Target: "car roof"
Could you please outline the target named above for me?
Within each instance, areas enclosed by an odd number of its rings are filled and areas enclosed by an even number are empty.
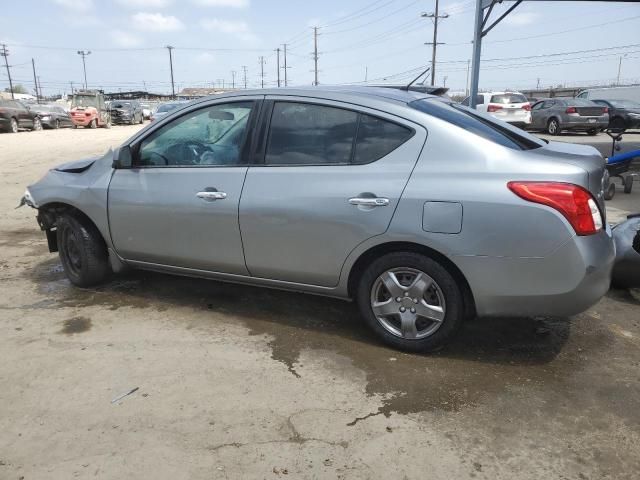
[[[442,97],[414,91],[408,91],[400,89],[383,87],[363,86],[333,85],[305,87],[294,87],[241,90],[208,96],[201,100],[210,100],[213,98],[229,98],[241,96],[256,95],[301,96],[338,100],[341,101],[348,101],[359,100],[358,104],[369,99],[398,104],[406,104],[419,99],[434,98],[442,99]]]

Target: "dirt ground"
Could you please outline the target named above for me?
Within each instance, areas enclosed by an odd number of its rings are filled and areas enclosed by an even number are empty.
[[[406,355],[381,346],[360,322],[353,305],[331,299],[147,273],[131,273],[99,288],[82,290],[69,286],[56,255],[49,254],[31,208],[14,209],[26,185],[39,179],[50,166],[115,147],[140,127],[115,127],[110,130],[63,130],[0,135],[0,458],[0,479],[276,479],[280,478],[329,479],[636,479],[640,470],[640,291],[613,291],[587,313],[568,319],[500,319],[469,322],[453,345],[434,356]],[[616,196],[640,211],[640,184],[631,196]],[[114,398],[136,388],[135,392],[112,404]],[[613,203],[620,216],[630,209]]]

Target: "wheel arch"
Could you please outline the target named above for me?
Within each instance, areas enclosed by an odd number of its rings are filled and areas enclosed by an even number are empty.
[[[63,214],[70,214],[92,226],[100,235],[106,247],[108,244],[107,239],[94,220],[82,210],[68,203],[53,201],[45,204],[39,207],[37,219],[41,229],[46,231],[49,244],[50,251],[57,251],[57,241],[54,234],[50,239],[50,233],[56,226],[57,217]],[[55,250],[51,249],[55,246]]]
[[[373,260],[389,253],[398,252],[412,252],[421,254],[430,258],[440,263],[455,279],[461,287],[465,305],[465,318],[473,318],[476,313],[475,300],[469,284],[466,278],[458,266],[445,255],[427,246],[417,243],[401,241],[394,241],[376,245],[370,248],[361,254],[353,264],[350,270],[347,284],[347,288],[349,297],[353,298],[357,287],[357,283],[366,268]]]

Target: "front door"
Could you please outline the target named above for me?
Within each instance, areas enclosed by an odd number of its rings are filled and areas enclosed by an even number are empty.
[[[270,125],[264,141],[264,165],[249,167],[240,204],[240,222],[247,266],[252,276],[331,287],[337,285],[342,266],[349,253],[363,241],[385,232],[427,135],[422,127],[377,111],[357,110],[335,102],[290,98],[268,102]]]
[[[238,222],[238,205],[247,168],[245,147],[257,100],[218,103],[191,110],[152,132],[132,146],[133,168],[115,170],[109,188],[109,218],[112,240],[119,255],[128,260],[235,274],[247,274],[243,255]]]

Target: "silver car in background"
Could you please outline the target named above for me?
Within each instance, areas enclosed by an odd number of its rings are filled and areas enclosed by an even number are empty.
[[[589,100],[574,98],[552,98],[539,101],[533,105],[531,109],[532,121],[530,126],[531,130],[541,130],[551,135],[558,135],[563,131],[581,131],[586,132],[590,135],[595,135],[600,131],[608,127],[609,121],[608,108]]]
[[[428,352],[447,343],[465,319],[480,316],[574,315],[593,305],[608,290],[615,253],[610,228],[606,226],[602,190],[604,160],[593,147],[545,142],[496,119],[441,98],[422,93],[371,87],[317,87],[302,89],[245,90],[195,101],[155,122],[100,158],[73,162],[51,170],[42,180],[28,187],[23,201],[38,210],[38,223],[47,236],[50,251],[57,251],[70,282],[83,288],[106,281],[112,272],[128,267],[299,291],[355,300],[365,321],[382,340],[399,349]]]

